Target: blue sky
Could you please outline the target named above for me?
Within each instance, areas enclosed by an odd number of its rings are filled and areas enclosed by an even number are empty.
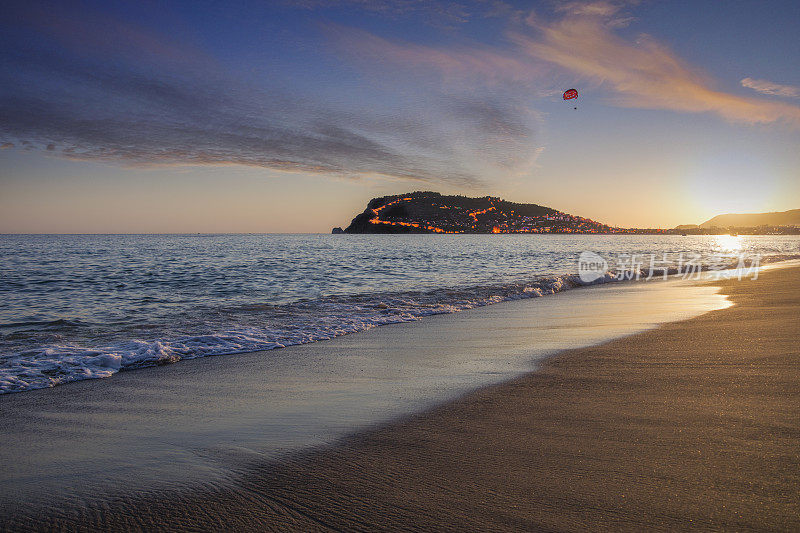
[[[800,206],[800,2],[559,1],[533,2],[385,0],[289,0],[270,2],[5,2],[0,30],[0,232],[213,232],[328,231],[332,225],[346,225],[372,196],[420,190],[476,195],[499,195],[515,201],[539,203],[615,225],[664,227],[700,222],[722,212],[785,210]],[[578,110],[559,96],[570,87],[579,89]]]

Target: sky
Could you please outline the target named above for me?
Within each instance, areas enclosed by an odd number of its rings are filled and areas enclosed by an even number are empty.
[[[778,211],[800,208],[800,1],[628,0],[514,2],[497,0],[317,0],[138,2],[93,1],[47,2],[10,0],[0,10],[0,233],[329,232],[333,226],[346,226],[372,197],[422,190],[535,203],[621,227],[665,227],[702,222],[720,213]],[[568,88],[578,89],[579,99],[566,102],[560,96]]]

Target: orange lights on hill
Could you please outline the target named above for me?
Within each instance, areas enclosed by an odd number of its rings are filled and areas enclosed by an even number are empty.
[[[418,223],[412,222],[393,221],[389,221],[377,219],[371,219],[369,222],[373,224],[383,224],[388,225],[410,227],[424,229],[436,233],[457,233],[452,231],[447,231],[437,227],[428,225],[422,225]]]
[[[495,210],[494,206],[491,207],[483,210],[482,210],[470,212],[468,215],[473,218],[473,219],[476,223],[478,222],[477,217],[478,215],[487,213],[487,212]]]
[[[647,230],[627,229],[608,226],[586,218],[552,210],[547,210],[528,214],[524,211],[509,209],[517,205],[504,203],[498,198],[486,197],[489,207],[474,211],[475,204],[463,205],[459,196],[452,205],[442,205],[442,202],[419,196],[411,196],[397,197],[381,206],[371,209],[372,217],[368,223],[375,225],[397,226],[417,229],[421,232],[457,234],[466,233],[521,234],[614,234],[667,233],[663,230]],[[388,216],[386,209],[406,202],[410,204],[399,210],[390,210]],[[381,218],[382,212],[386,218]]]
[[[396,200],[389,203],[383,205],[377,208],[372,210],[375,214],[379,214],[380,211],[386,208],[404,201],[410,201],[413,199],[410,197],[406,197],[404,198],[400,198]]]
[[[421,224],[414,222],[393,221],[383,220],[379,218],[380,211],[384,210],[386,208],[397,204],[401,202],[412,201],[412,197],[405,197],[403,198],[399,198],[372,210],[376,217],[368,221],[372,224],[379,224],[417,228],[436,233],[457,233],[455,232],[447,231],[435,226]]]

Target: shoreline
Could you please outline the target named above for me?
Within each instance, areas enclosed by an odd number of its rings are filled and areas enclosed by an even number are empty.
[[[626,268],[617,248],[680,250],[688,244],[671,238],[655,242],[631,238],[612,245],[578,237],[537,242],[510,238],[496,245],[491,240],[464,237],[484,251],[501,254],[500,264],[463,253],[455,242],[444,248],[442,264],[454,264],[455,272],[431,279],[424,269],[414,270],[415,253],[397,255],[401,264],[386,271],[377,256],[367,262],[376,270],[375,289],[367,289],[354,273],[345,271],[328,286],[325,269],[317,269],[309,286],[296,276],[284,282],[270,282],[272,264],[263,258],[247,260],[252,268],[238,270],[227,289],[205,294],[200,283],[182,285],[187,263],[172,265],[156,283],[153,270],[144,269],[131,274],[122,293],[116,292],[126,276],[115,275],[116,288],[69,296],[71,288],[58,285],[65,279],[81,279],[81,273],[65,269],[62,278],[40,279],[38,270],[14,272],[9,285],[30,283],[30,293],[11,294],[0,337],[5,356],[0,371],[0,392],[7,394],[57,386],[84,379],[105,378],[120,372],[210,356],[247,353],[325,340],[379,326],[478,307],[497,302],[547,294],[583,284],[575,272],[574,257],[560,250],[596,248],[611,259],[604,280],[611,281],[618,270]],[[706,269],[735,265],[728,260],[715,260],[703,250],[727,250],[731,245],[764,252],[763,263],[797,257],[794,241],[748,239],[746,244],[714,239],[692,240],[688,248],[707,258]],[[255,240],[272,250],[295,242],[304,260],[336,263],[329,252],[337,247],[326,239]],[[661,266],[650,253],[650,273],[644,263],[631,266],[632,270],[659,276],[662,269],[677,272],[684,263],[684,252],[676,253]],[[432,260],[433,241],[413,239],[407,244]],[[257,244],[252,239],[220,240],[213,245],[231,247]],[[109,260],[123,262],[122,251],[138,243],[137,239],[120,244]],[[199,246],[168,239],[161,244],[183,247],[190,256]],[[371,238],[344,246],[349,254],[371,245]],[[250,296],[237,292],[253,279],[258,290]],[[286,291],[280,299],[261,298],[259,291]],[[69,242],[56,239],[44,243],[55,250],[69,247]],[[309,289],[318,283],[329,289],[316,295]],[[95,282],[88,277],[75,285],[87,289]],[[183,302],[176,306],[171,292],[182,294]],[[380,245],[392,250],[391,239]],[[73,247],[87,246],[91,239]],[[250,281],[244,273],[253,271]]]
[[[211,523],[229,527],[342,528],[411,527],[442,529],[508,528],[577,529],[611,524],[617,527],[677,527],[725,525],[740,528],[756,527],[755,514],[736,521],[717,508],[719,497],[708,499],[714,516],[704,516],[700,507],[665,506],[652,479],[659,479],[678,489],[685,480],[669,469],[681,469],[681,452],[686,437],[675,431],[677,415],[647,418],[647,411],[660,405],[652,395],[653,383],[643,376],[616,374],[614,370],[654,371],[642,358],[625,365],[625,358],[645,349],[667,351],[673,365],[686,362],[685,346],[669,351],[663,342],[689,328],[697,339],[720,334],[707,321],[730,325],[731,320],[719,314],[741,314],[742,302],[755,301],[762,307],[773,295],[786,293],[800,277],[800,268],[787,268],[762,274],[767,281],[720,282],[738,305],[596,346],[563,352],[540,363],[536,371],[497,385],[490,385],[428,411],[346,437],[333,445],[289,455],[285,463],[251,461],[228,483],[208,484],[202,489],[155,491],[150,499],[133,493],[115,499],[112,508],[90,505],[54,513],[43,523],[18,515],[16,525],[64,525],[187,528]],[[646,448],[653,457],[675,447],[666,466],[649,461],[649,477],[642,461],[632,473],[630,459],[641,455],[630,442],[646,443],[661,432],[666,442]],[[796,511],[798,505],[780,501],[770,508],[773,527],[796,525],[786,511]],[[697,491],[662,492],[672,503],[696,495]],[[690,377],[668,372],[663,377],[685,387]],[[784,420],[788,437],[797,449],[797,427]],[[628,395],[621,393],[627,384],[643,403],[627,405]],[[797,385],[789,384],[787,401],[797,408]],[[588,398],[601,392],[614,402],[592,404]],[[767,294],[749,294],[744,286],[754,282],[761,293],[769,282]],[[609,487],[625,486],[625,491],[609,502]],[[727,368],[714,359],[703,366],[707,371]],[[759,305],[744,305],[752,321],[759,313]],[[786,468],[797,467],[797,457],[783,455]],[[723,481],[736,477],[725,462]],[[635,431],[638,439],[621,441],[625,432]],[[782,289],[771,279],[790,277]],[[702,455],[704,443],[694,435],[694,444]],[[659,363],[656,373],[673,367]],[[693,366],[673,368],[691,373]],[[655,387],[665,402],[663,387]],[[631,512],[629,502],[640,502]],[[702,403],[692,408],[702,413]],[[603,427],[609,420],[618,426]],[[696,423],[684,428],[698,430]]]
[[[131,490],[178,489],[192,484],[221,483],[236,469],[249,462],[276,459],[302,449],[332,443],[338,438],[439,405],[485,385],[502,382],[535,369],[539,360],[566,349],[596,344],[730,304],[713,288],[673,279],[669,282],[606,284],[545,297],[507,302],[370,330],[317,343],[233,356],[203,358],[161,367],[151,367],[101,380],[84,380],[52,388],[0,396],[0,461],[7,465],[0,486],[0,507],[58,507],[57,497],[83,502],[121,487]]]
[[[16,394],[68,385],[74,382],[113,378],[118,373],[168,365],[209,357],[230,356],[258,353],[327,341],[346,335],[362,333],[374,328],[406,323],[427,319],[433,316],[453,314],[507,302],[552,296],[569,290],[590,288],[613,282],[607,279],[603,282],[580,285],[577,274],[541,275],[526,284],[519,282],[500,283],[488,289],[501,294],[495,297],[482,295],[475,292],[475,287],[466,287],[467,291],[472,290],[476,295],[465,295],[462,301],[449,302],[445,301],[426,306],[420,306],[414,311],[396,314],[388,321],[382,322],[378,316],[362,317],[363,324],[340,324],[339,329],[317,332],[319,338],[295,339],[276,338],[262,339],[253,347],[231,351],[181,354],[180,358],[148,361],[143,364],[141,360],[134,361],[134,365],[126,366],[124,354],[120,363],[107,364],[126,349],[117,345],[81,348],[90,355],[84,356],[88,365],[97,375],[76,377],[70,376],[64,381],[47,385],[26,383],[24,388],[5,390],[0,391],[0,398],[7,394]],[[175,338],[142,340],[160,351],[171,345],[186,343],[185,339]],[[444,287],[429,292],[455,292],[460,289]],[[30,370],[39,361],[29,361],[26,370]],[[87,362],[100,358],[105,359],[99,364]],[[298,303],[277,304],[287,307]],[[525,285],[535,290],[527,292]],[[437,306],[441,308],[432,310],[427,308]],[[6,376],[0,375],[1,384]],[[196,338],[204,335],[189,336]],[[19,357],[19,353],[11,355]]]

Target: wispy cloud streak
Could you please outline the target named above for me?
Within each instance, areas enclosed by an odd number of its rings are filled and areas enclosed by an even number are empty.
[[[324,28],[337,47],[355,61],[368,61],[374,66],[381,63],[403,67],[417,76],[427,71],[437,74],[448,82],[487,85],[495,85],[516,82],[529,84],[541,75],[541,69],[524,57],[510,51],[486,46],[438,47],[404,41],[390,40],[361,29],[329,24]]]
[[[592,79],[613,91],[613,102],[623,107],[662,109],[695,113],[708,112],[715,113],[730,121],[745,123],[765,123],[784,122],[800,128],[800,107],[785,103],[741,96],[720,90],[712,79],[680,58],[666,47],[648,35],[641,35],[634,41],[625,40],[613,31],[620,16],[617,9],[605,3],[595,9],[571,10],[561,19],[549,21],[534,17],[528,19],[532,32],[517,31],[510,34],[511,39],[534,60],[554,64],[578,76]]]
[[[748,77],[741,80],[741,85],[766,95],[778,96],[795,98],[800,97],[800,88],[793,86],[780,84],[765,80],[753,79]]]
[[[632,40],[621,37],[618,31],[635,20],[626,10],[637,0],[600,0],[592,2],[569,1],[556,4],[552,18],[530,13],[523,24],[508,32],[508,37],[514,46],[505,48],[471,45],[437,47],[408,42],[391,41],[361,30],[335,27],[331,30],[336,40],[352,57],[380,62],[391,62],[411,70],[437,72],[445,82],[490,85],[494,87],[513,85],[526,89],[534,96],[551,96],[553,79],[582,78],[591,81],[608,93],[607,101],[621,107],[671,110],[690,113],[713,113],[731,122],[751,124],[785,123],[793,127],[800,127],[800,107],[789,103],[742,95],[720,89],[716,81],[649,35],[643,34]],[[797,88],[745,77],[740,84],[766,95],[794,97],[798,95]]]
[[[0,60],[0,145],[4,148],[39,150],[53,156],[137,166],[170,165],[240,165],[355,179],[369,177],[481,188],[494,177],[525,173],[538,152],[535,145],[536,119],[518,102],[484,92],[443,90],[437,83],[417,75],[372,88],[373,103],[360,106],[357,99],[315,87],[289,92],[264,77],[244,83],[200,47],[111,15],[32,2],[12,5],[15,25],[7,34],[11,46]],[[503,72],[496,78],[504,84],[517,73],[524,79],[527,65],[489,50],[454,58],[447,54],[432,57],[425,48],[407,48],[358,30],[329,26],[329,31],[348,35],[378,55],[360,55],[374,66],[382,49],[394,61],[416,64],[425,57],[433,70],[451,69],[452,74],[487,77],[498,67]],[[392,17],[413,13],[441,21],[432,25],[461,23],[474,16],[487,17],[510,12],[504,2],[479,2],[480,9],[468,9],[464,3],[408,0],[363,1],[287,0],[283,5],[311,9],[349,6]]]
[[[536,137],[541,116],[530,106],[537,93],[531,87],[542,72],[523,57],[493,47],[477,45],[463,48],[441,48],[405,41],[387,39],[360,29],[328,24],[324,29],[339,51],[364,68],[374,84],[390,92],[402,86],[401,100],[412,96],[412,102],[423,102],[422,114],[431,131],[437,131],[439,139],[447,139],[454,149],[454,160],[476,170],[488,180],[522,177],[530,174],[541,151],[540,140]]]
[[[319,108],[314,104],[286,95],[243,91],[231,92],[230,88],[197,81],[150,77],[123,71],[98,72],[91,67],[81,68],[74,64],[64,70],[57,89],[48,90],[43,86],[32,94],[0,93],[0,140],[33,149],[45,149],[68,158],[106,161],[139,166],[172,164],[193,165],[235,164],[287,171],[319,173],[354,178],[367,175],[416,181],[447,182],[467,186],[476,184],[481,178],[452,163],[446,142],[431,146],[428,155],[398,149],[405,136],[424,136],[424,124],[412,124],[387,136],[383,130],[384,116],[364,114],[360,116]]]
[[[0,34],[0,42],[11,44],[0,59],[0,147],[41,151],[65,157],[135,165],[239,165],[350,178],[370,176],[477,188],[494,179],[529,174],[542,147],[536,135],[539,117],[533,108],[537,97],[550,96],[558,78],[588,78],[610,93],[610,102],[620,106],[716,114],[730,121],[753,124],[783,122],[800,127],[800,107],[789,102],[725,92],[710,78],[651,37],[622,38],[619,29],[632,21],[623,8],[633,1],[599,0],[595,2],[559,2],[551,18],[525,17],[501,2],[482,2],[482,9],[464,17],[503,13],[515,30],[490,45],[454,38],[458,44],[428,45],[381,36],[359,29],[327,23],[323,28],[348,70],[359,63],[364,79],[346,79],[357,95],[366,95],[371,101],[363,104],[357,96],[319,87],[301,87],[291,93],[276,88],[281,71],[241,84],[202,49],[106,15],[19,8],[15,16],[20,24]],[[397,16],[419,10],[448,22],[460,20],[460,3],[390,0],[375,4],[349,0],[343,4]],[[770,96],[797,97],[797,88],[745,77],[740,85]],[[317,8],[342,4],[325,0],[298,0],[302,8]],[[7,36],[24,31],[30,32],[17,43]]]
[[[304,97],[301,91],[290,94],[267,84],[243,84],[215,69],[215,63],[193,53],[188,55],[156,35],[133,27],[119,28],[106,17],[91,15],[104,24],[74,22],[55,27],[45,11],[22,9],[20,17],[45,45],[20,45],[0,59],[0,146],[36,150],[75,159],[106,161],[126,165],[244,165],[288,172],[302,172],[349,178],[377,177],[470,187],[482,186],[488,173],[506,171],[515,161],[509,149],[521,136],[527,140],[532,134],[514,109],[485,100],[467,98],[458,102],[442,98],[439,92],[424,90],[412,105],[386,110],[375,106],[351,107],[336,104],[337,94]],[[452,112],[456,106],[468,106],[473,114]],[[480,154],[478,164],[464,154]],[[94,42],[103,44],[103,50],[94,49]],[[46,45],[48,39],[59,46]]]

